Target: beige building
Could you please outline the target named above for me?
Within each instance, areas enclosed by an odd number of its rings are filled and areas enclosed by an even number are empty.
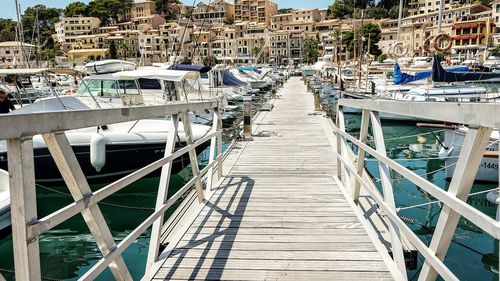
[[[270,0],[235,0],[235,21],[248,21],[253,22],[264,23],[268,26],[272,25],[271,24],[271,17],[277,13],[278,9],[278,5]]]
[[[496,26],[500,28],[500,0],[496,0],[492,2],[492,17],[496,25]]]
[[[35,53],[34,49],[36,46],[31,44],[23,43],[15,41],[7,41],[5,42],[0,42],[0,68],[15,67],[22,67],[22,62],[26,62],[26,59],[22,59],[21,54],[21,47],[23,48],[23,52],[26,56],[27,53]]]
[[[432,13],[421,14],[410,16],[402,19],[401,30],[401,41],[405,42],[409,48],[408,56],[416,56],[431,55],[424,52],[422,48],[425,39],[431,36],[437,35],[437,22],[439,18],[439,12],[430,12]],[[452,29],[456,21],[463,17],[470,15],[479,14],[489,10],[490,9],[482,5],[468,5],[450,9],[443,12],[443,18],[441,32],[452,34]],[[397,20],[384,20],[380,22],[381,30],[381,39],[378,44],[383,53],[387,53],[389,46],[397,42],[397,28],[398,30]]]
[[[299,9],[301,10],[296,10],[291,13],[292,19],[293,21],[298,22],[318,22],[322,20],[322,16],[320,13],[319,9]]]
[[[98,18],[90,17],[71,17],[69,18],[64,18],[59,22],[55,23],[55,38],[57,42],[61,44],[63,51],[67,51],[73,49],[73,46],[76,42],[76,38],[85,35],[92,35],[99,27],[101,22]]]
[[[433,12],[438,12],[440,5],[440,0],[412,0],[408,5],[409,10],[407,11],[412,15],[420,15]],[[469,5],[476,2],[471,0],[443,0],[445,1],[444,5],[444,9],[447,10],[455,8],[465,5]]]
[[[270,51],[270,60],[276,64],[281,65],[288,64],[289,58],[289,32],[281,30],[269,33]]]
[[[119,21],[129,21],[132,19],[136,18],[147,17],[157,14],[155,7],[155,2],[153,1],[148,0],[145,0],[141,1],[137,1],[132,4],[131,8],[127,9],[124,14],[120,15],[119,16]]]
[[[210,1],[210,4],[206,4],[201,1],[193,10],[193,21],[200,21],[204,23],[232,23],[235,18],[235,13],[234,4],[228,2],[224,0],[217,0],[213,1]]]
[[[277,14],[272,16],[271,19],[271,28],[276,30],[280,30],[283,28],[283,24],[288,23],[292,21],[292,14],[290,13],[286,13],[288,14]]]

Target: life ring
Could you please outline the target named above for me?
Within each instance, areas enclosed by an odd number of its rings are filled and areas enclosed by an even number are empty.
[[[390,45],[388,49],[387,54],[390,59],[394,59],[394,52],[393,45]]]
[[[429,36],[424,40],[422,48],[424,52],[430,54],[431,52],[432,54],[434,50],[429,48],[433,46],[433,42],[434,36]]]
[[[438,34],[434,39],[433,46],[436,51],[441,52],[446,51],[450,49],[452,45],[452,40],[451,36],[445,33],[440,33],[442,34]],[[443,47],[441,47],[441,46],[443,42],[444,42],[448,43]]]
[[[392,47],[393,51],[393,55],[396,57],[403,57],[407,55],[409,49],[406,45],[405,47],[403,42],[396,42]]]

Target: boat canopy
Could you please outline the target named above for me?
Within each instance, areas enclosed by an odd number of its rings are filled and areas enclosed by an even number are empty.
[[[174,64],[169,67],[169,69],[173,70],[188,71],[196,71],[201,73],[205,73],[209,72],[212,68],[208,66],[200,65],[196,65],[178,64]]]
[[[242,86],[246,84],[246,83],[242,81],[237,78],[227,70],[224,70],[223,73],[223,83],[228,86]]]
[[[154,79],[178,82],[185,80],[195,80],[199,78],[200,73],[193,71],[186,71],[170,70],[150,68],[151,69],[146,69],[127,71],[106,74],[89,76],[84,79],[89,80],[137,80],[142,78],[145,79]]]
[[[451,72],[444,69],[441,65],[437,54],[434,59],[432,70],[432,80],[435,82],[453,82],[474,81],[491,80],[495,79],[500,79],[500,73],[482,72]]]
[[[424,79],[431,77],[432,73],[432,71],[424,71],[418,72],[414,75],[409,74],[402,72],[401,71],[399,64],[396,63],[394,66],[393,78],[393,82],[396,86],[397,85],[405,84]],[[449,68],[448,71],[453,72],[467,72],[469,71],[469,67],[464,66],[466,67],[457,67]]]
[[[236,69],[241,72],[244,71],[252,71],[256,72],[260,74],[260,72],[257,68],[256,66],[241,66]]]

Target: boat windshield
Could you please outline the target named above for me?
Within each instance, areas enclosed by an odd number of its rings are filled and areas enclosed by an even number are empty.
[[[86,96],[90,96],[90,92],[94,96],[101,97],[118,98],[122,95],[140,95],[139,90],[135,81],[136,80],[86,80],[85,83],[81,83],[81,84],[77,90],[77,95]]]

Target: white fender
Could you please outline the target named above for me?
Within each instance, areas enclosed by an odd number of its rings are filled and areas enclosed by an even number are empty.
[[[90,143],[90,159],[91,165],[95,168],[98,173],[106,163],[106,140],[105,138],[102,134],[98,133],[91,138]]]

